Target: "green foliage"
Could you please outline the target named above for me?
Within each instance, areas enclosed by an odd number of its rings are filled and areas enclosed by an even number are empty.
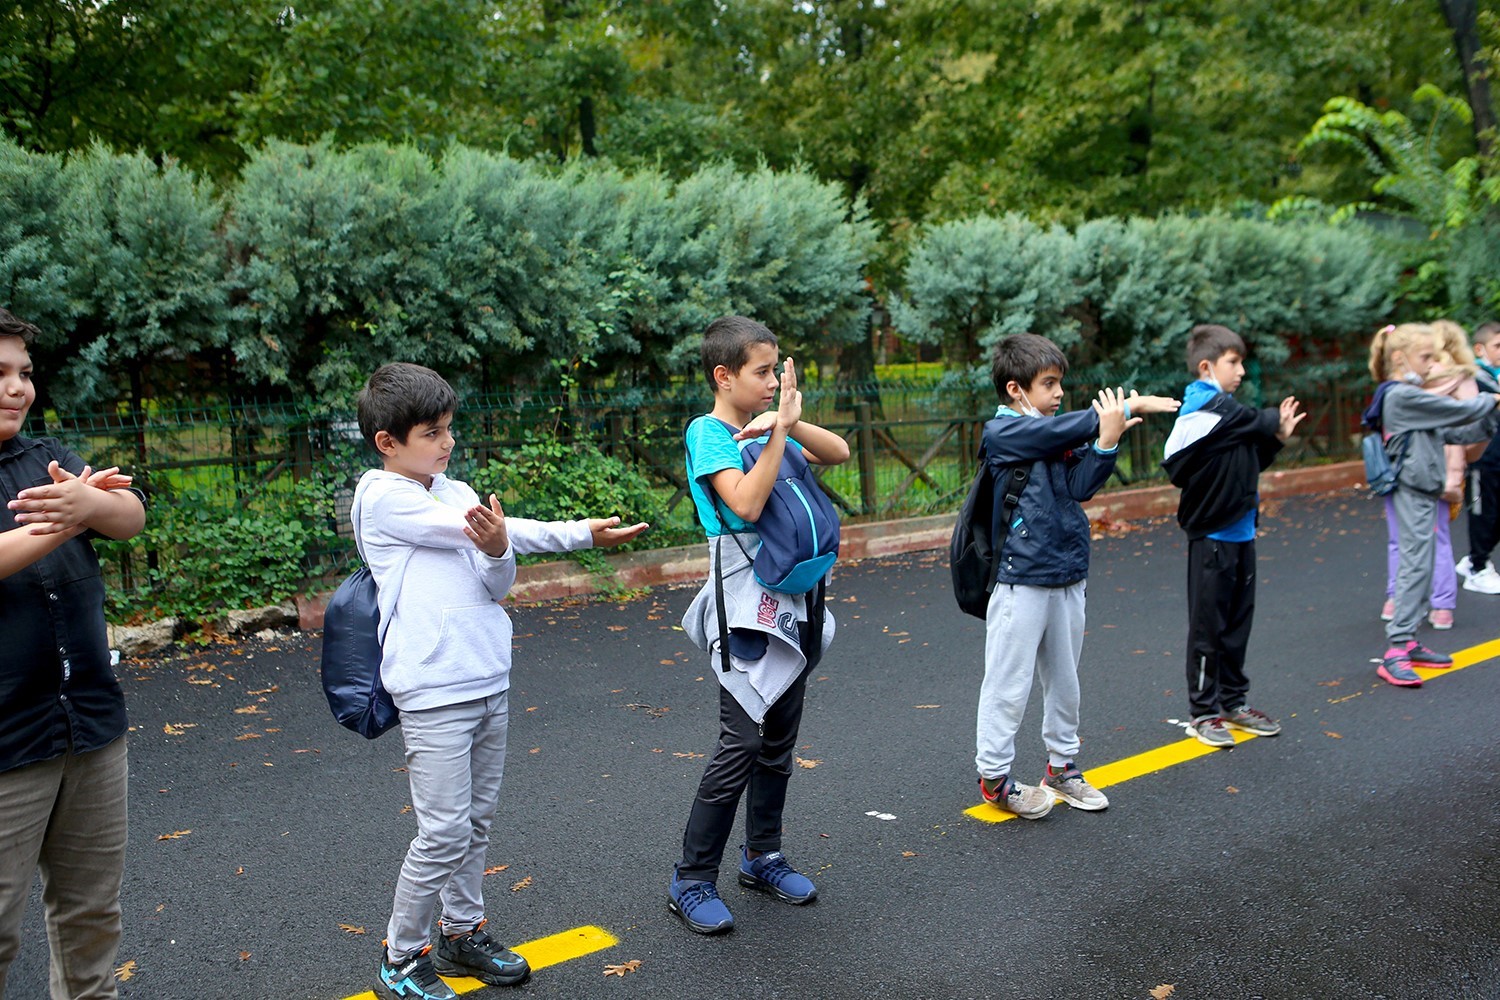
[[[1043,330],[1067,347],[1077,342],[1076,323],[1064,313],[1076,298],[1076,241],[1061,227],[1042,228],[1017,214],[997,219],[986,216],[940,224],[922,236],[911,253],[903,282],[911,299],[898,299],[891,307],[892,322],[906,336],[920,343],[943,343],[947,359],[962,365],[980,356],[998,340],[1014,333]]]
[[[670,520],[662,491],[633,464],[601,451],[596,443],[584,441],[569,443],[550,437],[532,435],[503,459],[490,461],[470,481],[481,496],[493,492],[499,497],[507,514],[541,520],[573,520],[585,518],[619,516],[624,524],[646,521],[652,525],[649,548],[687,543],[701,539],[697,531],[668,528]],[[632,542],[625,549],[647,547],[644,542]]]
[[[893,322],[904,335],[923,342],[944,342],[955,364],[980,364],[989,345],[1007,334],[1029,330],[1057,341],[1080,364],[1104,360],[1126,373],[1176,361],[1191,325],[1218,321],[1239,330],[1261,360],[1280,363],[1296,351],[1335,352],[1358,342],[1391,309],[1396,266],[1365,230],[1324,226],[1278,225],[1220,216],[1168,216],[1161,219],[1097,220],[1070,232],[1059,227],[1044,230],[1016,216],[1000,220],[984,217],[936,226],[916,241],[904,279],[911,298],[892,309]]]
[[[129,542],[98,542],[101,561],[110,568],[107,613],[112,621],[150,620],[167,614],[204,624],[228,611],[278,603],[306,591],[312,566],[310,554],[326,549],[335,537],[317,486],[300,489],[288,507],[273,503],[239,504],[219,492],[191,490],[170,497],[154,497],[143,532]]]

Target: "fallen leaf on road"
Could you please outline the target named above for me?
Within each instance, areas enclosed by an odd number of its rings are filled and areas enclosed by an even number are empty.
[[[821,760],[796,757],[795,761],[798,766],[807,769],[811,769],[815,768],[821,764]]]
[[[484,874],[485,876],[496,874],[504,871],[510,868],[508,864],[489,867],[485,869]]]
[[[239,958],[242,962],[248,960],[251,956],[251,952],[245,951],[241,951],[239,954]]]
[[[177,736],[178,735],[184,735],[186,730],[192,728],[196,728],[198,724],[188,723],[166,723],[163,728],[163,732],[167,735]]]
[[[209,678],[188,678],[187,683],[195,685],[212,686],[216,683]]]
[[[900,855],[904,858],[909,858],[918,856],[917,852],[909,851],[903,851]]]
[[[1332,687],[1340,686],[1342,682],[1342,678],[1329,681],[1317,682],[1319,686]]]
[[[510,888],[512,892],[517,892],[530,887],[533,883],[533,878],[528,876],[513,884]]]
[[[608,976],[614,975],[622,978],[628,973],[632,973],[638,970],[642,963],[640,960],[632,960],[616,965],[605,965],[603,975]]]
[[[362,926],[358,926],[345,923],[339,923],[338,927],[342,930],[352,935],[363,935],[367,933],[366,928]]]
[[[706,756],[702,753],[692,752],[673,752],[673,756],[678,758],[693,759],[698,759]]]
[[[114,976],[117,980],[122,982],[130,980],[133,976],[137,968],[137,962],[132,959],[125,962],[114,969]]]
[[[1175,984],[1162,984],[1149,991],[1151,996],[1155,1000],[1165,1000],[1175,992]]]
[[[262,689],[248,691],[247,693],[251,695],[262,695],[270,693],[274,693],[279,690],[279,686],[275,685]]]
[[[1230,794],[1238,794],[1239,790],[1236,786],[1226,786],[1226,792]]]
[[[237,741],[244,741],[262,738],[260,733],[245,733],[234,738]]]
[[[1342,739],[1341,735],[1335,732],[1329,731],[1325,731],[1325,735],[1331,738],[1338,739]]]
[[[159,835],[156,839],[159,841],[179,839],[190,834],[192,829],[186,829],[167,834]]]
[[[606,626],[607,630],[615,632],[628,630],[628,626],[620,625],[610,625]]]
[[[675,667],[677,661],[672,659],[663,659],[659,661],[660,665],[674,665]]]
[[[540,749],[538,746],[527,751],[531,754],[536,754],[540,753]]]
[[[400,811],[400,814],[407,814],[412,812],[412,806],[409,804],[405,804]]]
[[[257,704],[253,704],[241,708],[237,708],[233,710],[235,714],[265,714],[263,709]]]

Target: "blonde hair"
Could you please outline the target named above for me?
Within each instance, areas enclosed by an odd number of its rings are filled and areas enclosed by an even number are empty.
[[[1409,353],[1413,347],[1424,342],[1435,344],[1435,333],[1428,324],[1406,323],[1400,325],[1387,325],[1377,332],[1371,343],[1368,367],[1373,379],[1378,383],[1388,380],[1391,376],[1391,358],[1395,352]]]
[[[1452,320],[1440,319],[1430,325],[1435,338],[1438,357],[1435,371],[1429,376],[1429,380],[1435,378],[1452,377],[1469,378],[1474,376],[1478,371],[1467,333],[1462,326]]]

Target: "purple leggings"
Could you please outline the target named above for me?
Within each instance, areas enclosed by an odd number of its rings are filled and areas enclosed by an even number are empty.
[[[1430,605],[1432,609],[1452,610],[1456,607],[1457,581],[1451,543],[1449,510],[1447,502],[1438,502],[1436,510],[1435,527],[1436,539]],[[1383,497],[1388,531],[1387,563],[1388,567],[1386,598],[1393,598],[1398,567],[1398,531],[1393,499],[1388,495]]]

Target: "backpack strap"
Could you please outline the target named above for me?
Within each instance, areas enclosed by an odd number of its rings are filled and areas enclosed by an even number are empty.
[[[985,592],[992,592],[997,583],[1000,570],[1003,545],[1008,535],[1013,517],[1029,479],[1029,467],[1019,464],[1011,467],[1010,475],[1003,480],[1001,484],[1003,491],[1000,522],[991,546],[994,562],[994,570]]]

